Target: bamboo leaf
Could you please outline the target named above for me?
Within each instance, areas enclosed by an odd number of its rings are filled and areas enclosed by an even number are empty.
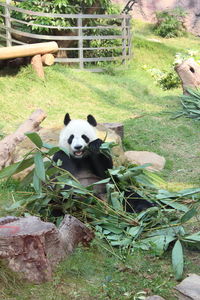
[[[140,232],[143,228],[140,226],[134,226],[136,227],[132,227],[128,230],[128,234],[135,238],[136,237],[137,237]]]
[[[175,200],[169,199],[171,200],[159,200],[166,205],[171,207],[177,210],[181,211],[186,212],[188,211],[188,207],[187,206],[180,203],[173,201]]]
[[[37,176],[36,171],[35,169],[33,177],[33,186],[37,194],[41,194],[42,190],[41,179]]]
[[[102,184],[106,184],[106,183],[110,182],[110,178],[106,178],[106,179],[101,180],[92,184],[91,186],[96,185]]]
[[[2,169],[0,172],[0,179],[6,178],[12,176],[14,174],[15,174],[16,171],[20,164],[20,162],[13,164],[7,167]]]
[[[200,242],[200,232],[196,232],[198,233],[195,233],[184,238],[187,240],[190,240],[198,242]]]
[[[115,210],[120,210],[122,211],[123,209],[122,202],[121,200],[123,199],[120,200],[121,193],[117,192],[112,192],[110,196],[111,197],[111,201],[112,205]]]
[[[35,155],[34,157],[35,167],[35,172],[38,177],[39,178],[43,181],[45,181],[45,171],[44,164],[41,152],[38,151]]]
[[[150,246],[154,249],[158,251],[159,254],[162,254],[165,249],[166,251],[168,247],[171,242],[175,240],[175,238],[174,236],[166,235],[157,235],[159,236],[155,236],[151,237],[141,240],[141,242],[146,244]]]
[[[33,158],[28,158],[30,159],[24,159],[23,161],[15,163],[5,168],[3,168],[0,172],[0,179],[1,179],[5,178],[10,177],[15,174],[20,172],[29,167],[33,164],[34,161]]]
[[[29,134],[29,132],[25,134],[38,148],[42,148],[43,144],[43,143],[39,135],[35,132],[30,132]]]
[[[122,229],[117,227],[112,224],[102,224],[102,227],[107,230],[109,230],[111,233],[120,234],[124,231]]]
[[[180,280],[182,278],[183,270],[184,261],[183,260],[183,251],[181,243],[179,240],[177,240],[173,248],[172,253],[172,261],[173,269],[175,274],[175,278],[178,280]]]
[[[51,147],[48,152],[47,154],[50,156],[54,155],[54,154],[60,150],[60,148],[58,147]]]
[[[193,206],[193,208],[186,212],[181,218],[180,222],[183,223],[187,222],[189,220],[194,216],[195,216],[197,212],[195,208]]]

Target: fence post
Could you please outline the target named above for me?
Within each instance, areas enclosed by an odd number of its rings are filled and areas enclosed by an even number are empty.
[[[12,0],[6,0],[5,13],[5,18],[6,34],[6,45],[7,47],[12,46],[11,33],[10,29],[11,29],[10,13],[9,9],[7,5],[10,5],[11,1]]]
[[[82,16],[84,15],[80,14],[78,17],[78,25],[77,23],[78,31],[78,36],[79,38],[78,43],[79,51],[78,49],[79,57],[79,65],[80,69],[84,69],[83,54],[83,32],[82,25],[83,27]]]
[[[132,48],[132,44],[131,46],[132,42],[132,35],[131,31],[130,22],[131,17],[130,17],[126,20],[127,28],[127,32],[128,48],[128,58],[129,60],[132,54],[131,52]]]
[[[126,57],[127,53],[125,52],[127,52],[126,45],[126,40],[127,36],[126,38],[127,33],[126,26],[126,19],[124,15],[122,23],[122,58],[123,56],[122,63],[125,64],[126,62]]]

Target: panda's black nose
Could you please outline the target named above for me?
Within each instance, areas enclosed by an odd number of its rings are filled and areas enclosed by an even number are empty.
[[[83,147],[80,145],[78,145],[74,147],[76,150],[79,150]]]

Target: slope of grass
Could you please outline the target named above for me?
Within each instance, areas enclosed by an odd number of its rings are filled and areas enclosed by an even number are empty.
[[[85,118],[88,113],[94,114],[99,122],[123,122],[125,126],[125,138],[127,149],[154,151],[167,158],[167,167],[163,173],[170,182],[174,181],[190,185],[198,184],[198,172],[195,167],[198,159],[199,153],[197,142],[199,138],[199,124],[187,119],[170,120],[171,113],[179,109],[180,102],[178,96],[183,92],[179,89],[168,91],[163,91],[156,85],[148,71],[144,67],[152,68],[169,69],[177,50],[179,39],[176,43],[176,47],[165,45],[136,36],[134,40],[134,58],[127,67],[115,72],[113,76],[106,74],[92,74],[88,72],[79,71],[58,65],[45,69],[46,77],[45,83],[37,78],[30,67],[23,68],[18,74],[13,76],[9,75],[0,77],[0,87],[1,91],[0,98],[1,107],[0,114],[0,131],[5,134],[10,133],[24,120],[28,117],[33,110],[39,107],[45,110],[48,116],[42,125],[47,127],[62,126],[64,112],[69,112],[73,118]],[[133,119],[136,115],[143,116],[138,119]]]
[[[125,127],[124,147],[128,150],[146,150],[158,153],[166,158],[166,166],[162,174],[169,183],[170,188],[178,189],[190,186],[199,185],[198,165],[200,153],[199,149],[200,129],[200,123],[184,118],[174,120],[170,119],[172,113],[178,110],[180,106],[179,96],[182,92],[181,88],[169,91],[162,91],[155,83],[146,68],[158,68],[162,70],[169,69],[176,53],[180,51],[185,51],[184,45],[188,45],[192,48],[197,49],[197,39],[190,36],[179,39],[166,40],[153,36],[146,24],[135,27],[134,48],[134,57],[127,67],[122,67],[117,71],[98,74],[74,70],[65,66],[57,65],[45,69],[46,78],[44,82],[37,78],[30,67],[23,68],[18,74],[8,74],[0,71],[0,134],[7,134],[13,132],[21,122],[27,118],[35,108],[43,108],[47,114],[47,119],[43,122],[43,126],[50,127],[62,126],[64,114],[69,111],[72,118],[84,118],[89,114],[93,114],[99,122],[122,122]],[[169,300],[177,299],[172,288],[176,283],[173,279],[169,256],[158,258],[153,254],[147,254],[137,251],[132,254],[118,253],[118,249],[115,256],[111,255],[103,248],[105,244],[96,241],[90,250],[80,248],[67,260],[60,265],[54,276],[53,282],[36,286],[25,283],[1,266],[0,299],[57,299],[133,299],[138,292],[143,291],[147,294],[158,294]],[[11,182],[7,185],[0,185],[0,204],[11,201],[15,184]],[[197,271],[191,259],[186,264],[185,274]],[[124,260],[119,260],[116,255],[124,255]]]

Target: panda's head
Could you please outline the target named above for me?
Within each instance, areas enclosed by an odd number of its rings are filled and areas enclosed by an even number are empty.
[[[95,141],[93,140],[97,139],[96,128],[97,123],[95,119],[92,115],[88,115],[86,120],[80,120],[82,119],[75,120],[71,120],[69,115],[68,112],[65,116],[64,121],[64,125],[65,125],[60,134],[59,142],[59,146],[64,148],[67,149],[70,155],[76,158],[82,158],[86,153],[86,148],[90,142]]]

